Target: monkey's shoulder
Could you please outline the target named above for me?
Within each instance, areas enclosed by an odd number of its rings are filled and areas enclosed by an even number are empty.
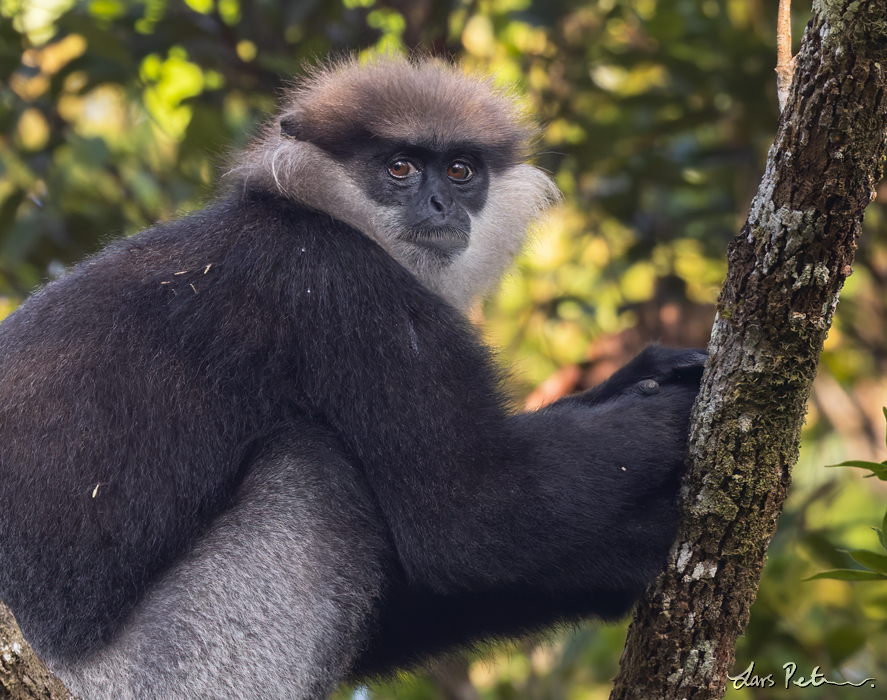
[[[153,346],[190,346],[196,353],[217,338],[266,338],[285,332],[291,338],[304,334],[320,347],[337,332],[320,333],[316,330],[340,325],[356,327],[368,312],[403,326],[409,318],[451,318],[450,326],[461,323],[461,317],[374,242],[349,225],[287,199],[258,191],[231,192],[202,209],[113,242],[37,292],[0,325],[0,347],[10,356],[37,344],[41,348],[104,347],[107,354],[125,354],[125,350],[153,338]]]

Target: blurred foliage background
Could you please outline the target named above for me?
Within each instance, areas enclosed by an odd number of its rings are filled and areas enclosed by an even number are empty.
[[[775,0],[289,0],[0,0],[0,315],[6,315],[29,291],[114,238],[199,207],[211,197],[230,151],[241,146],[271,109],[287,79],[332,52],[415,49],[456,58],[520,92],[543,121],[537,162],[552,173],[567,197],[507,278],[500,293],[478,310],[490,342],[502,349],[503,362],[514,364],[514,394],[534,406],[601,379],[651,339],[692,347],[706,344],[729,241],[741,226],[778,121],[775,87]],[[846,285],[811,403],[794,489],[773,545],[748,633],[741,642],[734,674],[754,663],[756,676],[772,674],[776,687],[729,689],[728,698],[850,698],[880,691],[830,686],[784,689],[783,663],[797,663],[797,679],[819,665],[829,681],[875,679],[887,685],[887,584],[804,579],[826,568],[855,566],[838,548],[872,548],[887,498],[883,482],[865,481],[853,470],[825,470],[822,465],[848,459],[884,459],[882,404],[887,404],[887,186],[867,213],[854,273]],[[478,660],[451,659],[426,675],[344,691],[362,698],[605,699],[620,655],[625,626],[590,625],[489,652]],[[808,17],[796,6],[796,38]]]

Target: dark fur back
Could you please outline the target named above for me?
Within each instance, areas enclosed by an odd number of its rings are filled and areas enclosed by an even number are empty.
[[[482,349],[461,329],[461,318],[359,232],[288,202],[264,195],[246,195],[118,242],[34,296],[0,326],[0,463],[3,477],[3,507],[18,517],[0,520],[0,598],[10,604],[34,645],[68,653],[108,638],[146,585],[194,540],[213,515],[226,507],[252,445],[297,412],[345,429],[352,449],[367,439],[375,448],[359,458],[380,461],[388,449],[414,449],[415,436],[379,446],[369,424],[390,409],[396,416],[429,414],[426,406],[410,404],[420,378],[401,371],[415,351],[411,324],[418,322],[457,366],[474,368],[464,378],[495,396]],[[411,434],[422,420],[416,419],[390,429]]]

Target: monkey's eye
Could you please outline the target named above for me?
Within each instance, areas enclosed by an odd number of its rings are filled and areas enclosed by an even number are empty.
[[[460,161],[455,161],[448,166],[446,173],[449,179],[455,182],[465,182],[471,179],[474,173],[473,170],[467,163]]]
[[[397,179],[404,179],[419,172],[419,169],[410,161],[404,159],[400,159],[391,163],[388,167],[388,174]]]

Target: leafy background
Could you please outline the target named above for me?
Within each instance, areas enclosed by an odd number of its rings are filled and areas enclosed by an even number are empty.
[[[775,3],[762,0],[420,0],[218,0],[0,0],[0,316],[12,310],[28,292],[112,239],[199,207],[211,197],[228,157],[269,113],[288,78],[333,52],[418,50],[456,57],[523,95],[544,124],[536,162],[553,174],[566,196],[565,205],[546,221],[497,294],[475,313],[512,371],[513,392],[532,406],[597,382],[651,339],[697,347],[706,343],[730,239],[738,231],[757,184],[779,115],[775,95]],[[814,389],[793,491],[773,545],[748,632],[741,642],[734,674],[755,663],[755,675],[773,674],[774,688],[729,689],[729,698],[872,698],[879,690],[829,686],[783,689],[783,663],[796,662],[798,678],[819,665],[828,679],[887,683],[887,583],[805,579],[827,568],[860,568],[840,549],[873,549],[887,498],[884,483],[822,466],[848,459],[881,461],[885,457],[883,404],[887,404],[887,212],[884,186],[867,215],[853,275],[846,285]],[[464,659],[454,658],[433,672],[342,692],[370,698],[605,698],[619,658],[625,626],[587,625]],[[806,20],[796,8],[796,37]]]

